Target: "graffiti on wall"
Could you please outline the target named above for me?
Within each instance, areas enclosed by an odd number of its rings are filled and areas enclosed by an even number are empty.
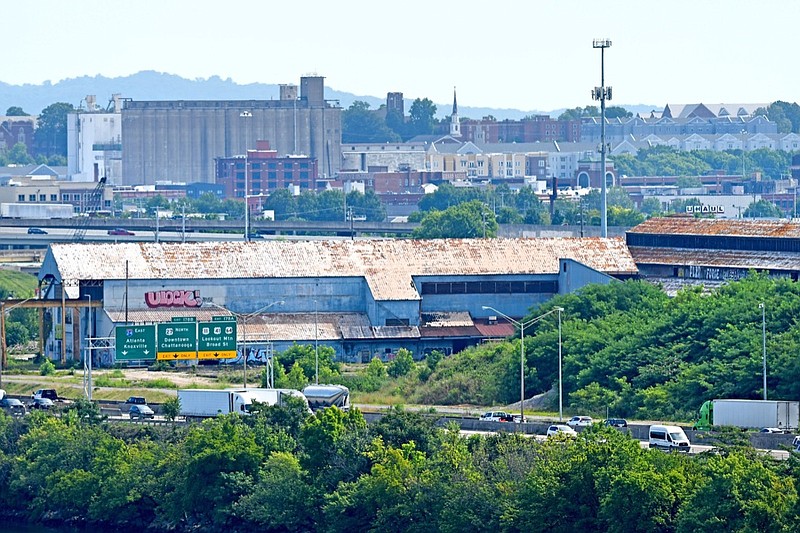
[[[200,307],[203,301],[198,290],[163,290],[159,291],[151,291],[145,293],[145,302],[147,306],[151,308],[168,307],[187,307],[191,308]]]

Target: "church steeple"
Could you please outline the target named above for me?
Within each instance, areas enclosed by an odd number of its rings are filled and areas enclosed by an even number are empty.
[[[454,86],[454,92],[453,107],[451,116],[450,131],[450,135],[453,137],[461,137],[460,124],[459,120],[457,106],[456,89]]]

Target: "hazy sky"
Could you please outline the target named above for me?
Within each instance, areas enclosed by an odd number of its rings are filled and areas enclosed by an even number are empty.
[[[301,76],[313,73],[326,77],[326,86],[358,95],[384,97],[388,91],[402,91],[406,98],[429,98],[435,102],[451,102],[455,85],[460,105],[545,111],[593,104],[589,90],[600,83],[600,51],[592,48],[593,38],[610,38],[613,46],[605,51],[606,85],[613,86],[613,105],[651,104],[659,108],[668,103],[768,103],[776,100],[797,101],[800,76],[795,60],[800,3],[794,0],[604,0],[503,0],[307,1],[231,0],[8,0],[3,3],[5,59],[0,81],[12,84],[51,82],[87,75],[122,76],[149,69],[193,79],[219,76],[240,83],[298,83]]]

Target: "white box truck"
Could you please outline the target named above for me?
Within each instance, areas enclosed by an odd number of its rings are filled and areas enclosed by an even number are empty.
[[[800,402],[796,401],[776,400],[716,399],[710,402],[706,402],[701,409],[701,421],[705,412],[708,425],[717,426],[733,426],[743,428],[775,428],[786,431],[795,430],[800,426]]]
[[[213,417],[226,414],[236,413],[242,415],[249,415],[251,407],[254,401],[271,405],[283,405],[286,398],[292,396],[299,398],[307,405],[307,401],[300,391],[288,389],[274,389],[243,388],[239,389],[188,389],[178,390],[178,398],[180,402],[180,415],[188,419]]]

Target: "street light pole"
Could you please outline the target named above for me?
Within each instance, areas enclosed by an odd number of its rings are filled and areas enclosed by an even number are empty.
[[[315,298],[314,303],[315,308],[314,311],[314,316],[315,338],[315,384],[319,385],[319,363],[318,340],[318,314],[317,301]]]
[[[242,324],[242,336],[243,358],[243,387],[247,389],[247,331],[246,329],[248,320],[269,308],[276,305],[284,305],[286,301],[280,300],[270,303],[249,314],[238,313],[220,305],[212,302],[211,305],[217,308],[225,311],[236,317],[238,323],[240,320]]]
[[[485,310],[490,310],[498,314],[513,324],[520,329],[520,407],[521,418],[520,423],[524,423],[524,401],[525,397],[524,378],[525,360],[524,337],[524,329],[528,326],[546,317],[555,312],[559,312],[559,345],[558,349],[559,355],[559,417],[563,419],[562,400],[561,358],[561,313],[564,309],[560,307],[555,307],[547,312],[526,322],[519,321],[490,306],[481,306]]]
[[[767,378],[766,355],[766,338],[765,315],[765,304],[760,302],[759,307],[762,311],[762,341],[763,363],[763,398],[766,402],[767,398]]]
[[[562,323],[561,325],[563,308],[559,307],[554,308],[558,313],[558,368],[559,390],[559,421],[563,421],[563,398],[562,375]]]
[[[245,128],[245,169],[244,194],[245,207],[244,211],[245,219],[244,231],[245,229],[244,240],[249,241],[250,234],[249,225],[249,204],[248,199],[249,189],[248,146],[249,135],[247,135],[247,125]],[[249,111],[242,111],[239,116],[242,118],[252,118],[252,113]]]
[[[607,237],[607,196],[606,173],[606,153],[605,130],[605,100],[611,100],[612,91],[612,87],[605,87],[604,80],[604,49],[611,47],[611,40],[607,39],[593,39],[593,48],[597,48],[601,49],[601,87],[595,87],[592,93],[593,99],[600,100],[601,106],[601,237]]]

